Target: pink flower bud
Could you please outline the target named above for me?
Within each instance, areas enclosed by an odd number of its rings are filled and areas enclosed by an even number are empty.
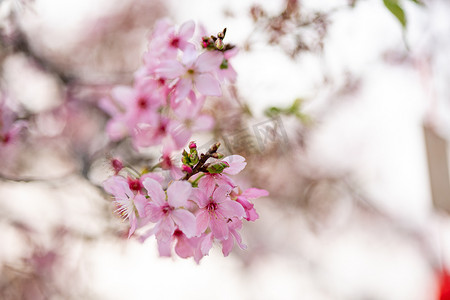
[[[197,147],[196,143],[193,141],[192,140],[189,144],[189,148],[192,149]]]
[[[191,173],[193,172],[192,168],[186,165],[182,165],[182,171],[183,171],[190,174]]]
[[[123,164],[119,159],[115,158],[111,160],[111,164],[114,170],[116,175],[123,169]]]

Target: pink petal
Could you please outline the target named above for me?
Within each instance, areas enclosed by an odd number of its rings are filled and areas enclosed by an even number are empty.
[[[164,214],[160,206],[157,205],[151,202],[145,207],[146,211],[146,215],[149,219],[150,221],[155,223],[162,219],[164,216]]]
[[[160,256],[163,257],[170,257],[171,255],[171,241],[170,239],[168,240],[158,240],[157,245],[158,243],[158,251]]]
[[[157,68],[156,67],[155,72],[160,76],[161,76],[165,78],[172,79],[176,78],[184,74],[185,72],[185,68],[178,61],[174,60],[166,60],[162,62],[161,62]]]
[[[106,130],[109,136],[112,141],[117,141],[123,138],[128,135],[129,130],[125,123],[122,119],[110,119],[108,123],[107,122]]]
[[[195,25],[194,21],[190,20],[182,24],[179,30],[179,36],[186,40],[189,39],[193,36],[195,29]]]
[[[130,224],[131,226],[129,231],[128,238],[130,238],[133,233],[134,233],[136,229],[137,223],[136,217],[134,213],[131,213],[129,217]]]
[[[229,195],[232,189],[233,188],[228,185],[220,185],[219,188],[218,186],[214,192],[213,198],[216,203],[221,203],[229,200]]]
[[[168,199],[168,203],[173,207],[178,208],[187,205],[187,201],[191,194],[192,190],[192,186],[189,182],[185,181],[174,181],[168,188],[167,193]]]
[[[158,224],[156,226],[158,227],[157,231],[156,236],[157,239],[163,241],[170,241],[175,230],[175,225],[173,221],[170,217],[164,217],[164,218],[160,220]]]
[[[184,175],[183,171],[178,167],[176,166],[172,166],[170,169],[170,175],[173,180],[177,180],[181,179]]]
[[[210,227],[213,234],[216,239],[222,240],[227,239],[229,234],[229,230],[227,224],[225,220],[219,216],[215,217],[210,218]]]
[[[192,193],[193,199],[197,204],[200,208],[204,208],[209,202],[209,195],[205,193],[205,192],[202,188],[198,187],[200,188],[195,188]]]
[[[172,212],[171,217],[178,226],[181,231],[189,238],[190,238],[196,235],[196,219],[194,215],[190,212],[184,209],[177,209],[173,211]]]
[[[222,252],[225,257],[228,256],[232,249],[234,245],[234,240],[232,236],[229,236],[229,238],[225,240],[221,241],[222,247]]]
[[[133,201],[139,216],[139,218],[144,218],[146,214],[145,210],[145,206],[148,204],[148,200],[141,194],[139,193],[135,196]]]
[[[124,189],[126,189],[128,185],[127,181],[124,177],[120,176],[112,176],[103,182],[103,187],[107,193],[108,193],[115,196],[119,194],[123,194]]]
[[[242,218],[246,216],[246,215],[245,211],[241,204],[235,201],[231,200],[227,200],[223,202],[222,202],[219,207],[219,211],[222,213],[224,217],[229,218],[235,217]]]
[[[178,255],[183,258],[187,258],[193,256],[194,254],[194,250],[185,236],[180,236],[178,239],[178,240],[175,247],[175,251],[177,254]]]
[[[224,158],[223,161],[227,162],[230,166],[230,167],[224,169],[224,173],[232,175],[236,175],[237,174],[244,169],[247,163],[245,162],[245,158],[239,155],[232,155]]]
[[[242,243],[242,239],[239,233],[235,230],[232,230],[230,231],[232,235],[233,235],[236,240],[237,243],[242,250],[243,250],[247,249],[247,245],[246,245]],[[231,236],[230,238],[232,238]]]
[[[195,63],[195,70],[201,73],[206,72],[211,72],[216,70],[219,69],[223,59],[222,54],[217,53],[213,51],[206,51],[199,55]]]
[[[211,74],[207,73],[206,73],[195,75],[194,84],[199,93],[209,96],[221,96],[222,94],[221,88],[219,83],[216,78],[214,78]]]
[[[208,115],[201,115],[196,118],[195,118],[193,126],[190,128],[194,131],[207,131],[211,130],[214,126],[214,118]]]
[[[122,105],[123,107],[127,107],[132,100],[136,97],[136,91],[132,88],[128,86],[117,86],[112,89],[111,94],[114,99],[118,101],[118,103]]]
[[[202,242],[201,241],[200,247],[201,253],[204,257],[204,255],[208,255],[209,251],[212,247],[213,239],[213,237],[211,233],[210,233],[206,235],[205,235]]]
[[[215,182],[214,175],[206,174],[199,180],[198,185],[199,189],[203,191],[206,196],[211,196],[215,188],[216,183]],[[207,203],[208,202],[207,200],[204,204],[202,202],[203,208]]]
[[[141,182],[143,182],[146,178],[150,178],[155,180],[156,181],[161,184],[164,182],[164,178],[161,174],[157,173],[146,173],[140,177]]]
[[[189,78],[181,78],[179,82],[175,85],[175,90],[174,94],[175,100],[174,102],[177,103],[183,100],[187,97],[189,93],[192,89],[192,80]]]
[[[183,65],[188,69],[192,67],[198,56],[197,57],[198,53],[194,45],[190,44],[188,44],[186,48],[184,50],[182,60]]]
[[[245,197],[247,199],[255,199],[261,197],[268,196],[269,194],[269,192],[263,189],[251,188],[250,188],[246,190],[239,196]]]
[[[209,225],[210,217],[208,212],[204,210],[203,210],[199,213],[197,214],[196,219],[196,231],[197,235],[204,233],[208,226]]]
[[[258,214],[254,208],[252,208],[246,211],[246,219],[249,221],[254,221],[258,219],[259,219],[259,215]]]
[[[155,180],[150,178],[146,178],[143,182],[143,185],[147,191],[151,199],[157,206],[161,206],[165,204],[165,194],[163,190],[161,185],[156,181]]]
[[[187,129],[184,125],[177,122],[172,122],[169,126],[168,130],[173,140],[176,147],[176,149],[180,149],[186,145],[192,134],[191,131]]]

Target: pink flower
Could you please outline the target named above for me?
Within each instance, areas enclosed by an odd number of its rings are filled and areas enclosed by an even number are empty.
[[[176,58],[177,52],[179,50],[185,50],[189,46],[193,46],[189,41],[192,37],[194,33],[195,29],[195,23],[191,20],[186,22],[182,24],[178,30],[171,24],[169,20],[165,19],[157,22],[149,43],[149,53],[158,58]]]
[[[148,192],[151,200],[146,207],[146,211],[151,222],[157,223],[153,230],[159,242],[169,242],[175,230],[175,225],[188,237],[192,237],[196,234],[195,217],[191,212],[185,209],[192,190],[191,184],[185,181],[176,181],[171,184],[167,190],[167,198],[166,194],[159,183],[152,179],[146,179],[143,183]]]
[[[174,110],[175,114],[185,127],[188,132],[192,135],[192,132],[197,132],[208,131],[212,129],[214,125],[214,119],[210,115],[202,114],[200,112],[203,106],[205,98],[203,96],[196,100],[194,93],[191,92],[189,99],[185,101],[179,102],[177,106]]]
[[[164,145],[169,144],[175,145],[175,149],[181,149],[187,142],[191,136],[184,126],[180,122],[160,115],[153,120],[154,124],[144,123],[139,123],[132,134],[134,145],[137,147],[147,147],[162,144]]]
[[[227,185],[218,186],[211,194],[211,190],[207,190],[197,189],[195,194],[198,205],[200,209],[197,215],[197,235],[205,232],[208,227],[208,225],[216,239],[223,240],[228,238],[229,230],[227,224],[228,219],[235,217],[241,218],[245,216],[245,212],[242,206],[238,203],[230,199],[229,194],[232,188]]]
[[[126,179],[120,176],[113,176],[108,179],[103,184],[105,191],[114,196],[114,203],[117,208],[115,212],[119,213],[124,220],[128,219],[130,223],[129,237],[134,233],[136,229],[140,224],[138,223],[139,219],[145,217],[145,212],[144,208],[147,202],[147,200],[139,191],[136,195],[132,192]]]
[[[170,79],[177,79],[176,84],[174,87],[174,97],[178,100],[174,100],[177,102],[185,99],[194,86],[199,93],[209,96],[219,96],[222,94],[219,82],[214,75],[222,62],[221,54],[210,51],[204,52],[198,56],[194,47],[188,47],[184,52],[182,64],[176,60],[168,60],[162,61],[158,68],[154,71],[160,76]]]
[[[262,189],[252,188],[251,188],[246,190],[241,194],[236,196],[236,201],[240,203],[243,207],[246,213],[246,215],[245,219],[248,221],[254,221],[259,218],[259,216],[254,208],[254,204],[249,201],[251,199],[255,199],[261,197],[268,196],[268,191]]]
[[[132,134],[140,124],[148,124],[151,126],[156,126],[157,119],[157,109],[164,104],[165,98],[162,91],[158,90],[156,81],[147,78],[136,83],[134,87],[122,86],[117,86],[111,91],[112,99],[102,99],[100,105],[105,111],[111,115],[111,119],[107,125],[107,131],[112,140],[118,140],[123,138],[128,135]]]
[[[242,228],[242,222],[240,219],[236,218],[231,218],[233,219],[228,219],[227,226],[228,224],[229,233],[230,233],[227,239],[221,241],[222,245],[222,251],[224,255],[224,256],[228,256],[232,249],[234,245],[234,241],[236,240],[236,242],[241,249],[244,250],[248,247],[246,245],[242,243],[242,239],[238,231]]]

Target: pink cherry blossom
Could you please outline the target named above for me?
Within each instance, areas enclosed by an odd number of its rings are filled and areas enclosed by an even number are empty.
[[[184,209],[190,196],[192,189],[191,185],[185,181],[175,181],[167,188],[167,197],[161,185],[156,181],[152,179],[146,179],[143,183],[148,192],[151,200],[146,207],[146,211],[150,221],[156,223],[155,227],[153,231],[159,241],[168,242],[173,234],[176,226],[188,237],[192,237],[196,234],[195,217],[190,211]]]
[[[240,203],[243,207],[246,213],[246,215],[245,219],[248,221],[254,221],[259,218],[259,216],[256,211],[253,204],[249,200],[251,199],[255,199],[261,197],[268,196],[268,191],[262,189],[252,188],[251,188],[246,190],[241,194],[236,196],[236,201]]]
[[[245,216],[245,212],[242,206],[228,197],[231,190],[231,187],[223,185],[216,188],[212,194],[206,193],[201,189],[196,189],[196,197],[197,203],[200,209],[197,215],[197,234],[202,234],[209,226],[215,238],[222,240],[228,238],[229,230],[227,224],[228,219],[235,217],[241,218]]]
[[[140,218],[145,218],[145,212],[144,208],[148,200],[140,193],[135,194],[132,192],[126,179],[120,176],[113,176],[106,180],[103,185],[106,192],[114,196],[114,203],[117,208],[116,211],[124,220],[128,219],[130,223],[129,237],[134,233],[137,227],[139,227],[138,220]]]
[[[224,255],[224,256],[228,256],[232,249],[234,245],[234,240],[242,250],[244,250],[248,247],[246,245],[242,243],[242,239],[238,231],[242,228],[242,222],[240,219],[236,218],[230,218],[232,219],[228,219],[227,224],[229,231],[229,235],[227,239],[221,241],[222,245],[222,251]]]
[[[214,75],[222,62],[221,54],[213,51],[208,51],[198,55],[194,47],[188,47],[184,53],[182,63],[176,60],[168,60],[162,61],[158,68],[155,70],[158,75],[170,79],[177,79],[176,85],[174,87],[174,95],[178,102],[185,99],[194,86],[200,94],[210,96],[221,96],[222,93],[219,82]]]
[[[197,132],[208,131],[212,129],[214,125],[214,119],[209,115],[201,114],[201,110],[203,106],[205,99],[203,96],[198,99],[197,100],[192,92],[188,100],[179,102],[178,106],[173,110],[175,114],[185,127],[188,132],[192,135],[192,132]]]

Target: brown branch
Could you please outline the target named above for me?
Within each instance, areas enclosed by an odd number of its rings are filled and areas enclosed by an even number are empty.
[[[197,163],[193,169],[193,172],[191,173],[186,174],[182,179],[183,180],[187,180],[194,175],[200,172],[201,171],[205,171],[204,166],[207,160],[211,157],[213,157],[214,153],[216,153],[221,144],[220,143],[220,142],[215,143],[217,144],[212,145],[208,151],[204,154],[201,154],[199,162]]]

